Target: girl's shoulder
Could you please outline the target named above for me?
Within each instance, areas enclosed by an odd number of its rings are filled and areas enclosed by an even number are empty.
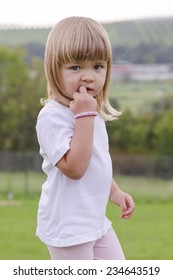
[[[63,105],[52,99],[48,101],[40,111],[38,115],[38,119],[43,118],[59,117],[63,116],[64,118],[69,117],[74,117],[73,113],[72,113],[68,107],[66,107]]]

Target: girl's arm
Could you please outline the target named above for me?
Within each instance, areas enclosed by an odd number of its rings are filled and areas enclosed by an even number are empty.
[[[131,217],[135,208],[135,204],[132,197],[128,194],[122,191],[121,190],[118,185],[113,179],[112,181],[110,195],[109,197],[112,202],[119,206],[122,210],[120,217],[120,218],[125,219],[127,219]]]
[[[76,119],[73,137],[71,138],[70,148],[64,156],[60,160],[56,165],[66,176],[72,179],[80,179],[84,174],[89,164],[92,154],[93,145],[94,125],[94,116],[86,116],[88,117],[83,117]],[[85,87],[80,87],[79,92],[75,92],[73,96],[73,100],[70,104],[70,108],[73,113],[77,114],[81,112],[92,111],[97,111],[97,102],[93,97],[88,94]]]

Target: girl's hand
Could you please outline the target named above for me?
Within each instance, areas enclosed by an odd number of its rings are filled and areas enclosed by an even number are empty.
[[[127,219],[131,217],[135,208],[135,204],[132,197],[128,194],[122,191],[118,188],[118,189],[115,190],[115,189],[111,191],[110,198],[110,200],[121,208],[122,210],[120,217],[122,219]]]
[[[88,94],[86,88],[83,86],[82,85],[79,89],[79,92],[75,92],[73,95],[73,99],[70,103],[70,108],[73,113],[76,114],[83,112],[90,111],[97,111],[97,102],[92,96]]]

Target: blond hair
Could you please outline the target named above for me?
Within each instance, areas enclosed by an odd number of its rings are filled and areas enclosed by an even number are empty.
[[[94,20],[86,17],[70,17],[62,20],[54,26],[49,34],[46,45],[44,62],[45,74],[47,79],[48,99],[54,98],[63,105],[68,106],[72,98],[64,90],[61,82],[60,71],[59,71],[62,65],[68,63],[76,63],[77,61],[90,60],[103,60],[107,62],[107,71],[105,83],[102,92],[95,97],[98,104],[98,111],[104,120],[112,120],[117,118],[121,113],[114,109],[110,104],[108,98],[108,88],[110,83],[112,59],[112,52],[109,38],[103,26]]]

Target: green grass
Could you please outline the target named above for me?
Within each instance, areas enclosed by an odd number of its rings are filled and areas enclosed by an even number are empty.
[[[127,221],[119,219],[120,212],[119,208],[110,203],[108,206],[108,216],[113,223],[113,226],[118,236],[124,250],[127,259],[162,259],[164,260],[173,259],[173,241],[172,237],[173,233],[172,218],[172,202],[163,203],[159,202],[158,203],[136,202],[136,209],[133,217]],[[0,259],[8,260],[13,259],[21,259],[25,260],[29,259],[34,260],[49,259],[49,255],[46,246],[35,236],[36,220],[36,216],[38,200],[36,199],[21,199],[21,206],[17,207],[0,207],[0,217],[1,215],[0,224],[1,229],[0,232]]]
[[[132,176],[116,176],[116,180],[123,190],[131,193],[135,198],[137,200],[141,202],[158,202],[173,201],[173,179],[165,180],[166,179]],[[41,186],[45,179],[45,174],[38,172],[12,173],[6,172],[0,172],[0,183],[1,181],[0,190],[0,200],[7,199],[9,193],[13,193],[14,199],[19,199],[25,197],[31,198],[39,196],[41,191]]]
[[[1,184],[0,189],[0,196],[7,197],[8,193],[13,193],[15,199],[16,198],[25,196],[29,197],[32,196],[37,196],[39,195],[41,190],[41,186],[43,183],[45,179],[45,175],[43,173],[37,172],[0,172],[0,180]]]
[[[172,220],[173,198],[173,180],[164,180],[151,178],[133,177],[117,177],[116,179],[122,189],[132,194],[136,203],[136,208],[133,217],[128,220],[122,220],[119,218],[120,214],[120,209],[112,203],[108,203],[107,214],[111,220],[124,250],[127,259],[162,259],[164,260],[173,259],[173,229]],[[37,173],[28,173],[27,180],[23,174],[16,174],[0,173],[0,179],[2,183],[0,190],[0,203],[7,199],[5,190],[9,188],[9,182],[11,192],[14,192],[14,199],[21,204],[17,206],[0,206],[0,259],[9,260],[16,260],[20,259],[27,260],[29,259],[34,260],[49,259],[49,255],[46,247],[35,235],[37,210],[41,183],[44,181],[44,175]],[[28,193],[23,186],[24,180],[28,185]]]
[[[162,259],[164,260],[173,259],[173,241],[172,237],[173,233],[172,218],[172,210],[173,204],[172,202],[164,203],[159,202],[157,203],[142,203],[136,202],[136,208],[134,214],[132,218],[128,220],[123,220],[119,219],[119,209],[116,211],[114,205],[109,204],[108,209],[108,216],[113,222],[113,226],[118,236],[124,250],[127,259],[137,259],[139,260],[144,259],[148,260],[149,259]]]
[[[128,176],[116,176],[116,180],[123,190],[130,193],[135,199],[135,201],[137,201],[141,203],[145,202],[150,203],[164,203],[169,202],[173,203],[173,179],[165,180],[166,179],[148,177]]]
[[[0,259],[8,260],[12,259],[16,260],[21,259],[25,260],[30,259],[34,260],[37,259],[48,259],[49,255],[45,246],[38,239],[35,235],[36,222],[37,204],[38,203],[37,199],[20,199],[20,206],[17,207],[9,206],[0,207],[0,213],[1,217],[0,222],[0,249],[1,247],[0,254]]]
[[[120,107],[120,110],[130,109],[133,113],[138,114],[142,110],[149,104],[160,101],[165,97],[173,97],[173,83],[172,81],[142,82],[136,82],[131,81],[127,82],[116,81],[112,81],[112,83],[110,89],[110,96],[113,100],[114,97],[118,103]]]

